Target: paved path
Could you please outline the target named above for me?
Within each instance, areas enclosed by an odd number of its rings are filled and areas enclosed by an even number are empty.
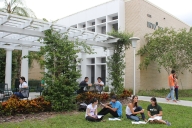
[[[157,102],[160,103],[172,104],[177,105],[187,106],[192,107],[192,101],[187,101],[181,100],[176,103],[170,100],[169,102],[164,98],[157,98]],[[29,100],[30,98],[33,99],[37,97],[41,95],[40,94],[38,91],[38,93],[34,92],[30,92],[29,97],[30,97]],[[149,101],[150,102],[151,97],[145,96],[138,96],[139,100],[145,101]]]
[[[181,100],[176,103],[170,100],[171,101],[168,101],[164,98],[157,98],[157,102],[160,103],[172,104],[177,105],[187,106],[192,107],[192,101],[187,101]],[[138,96],[138,99],[144,101],[149,101],[150,102],[151,97],[145,96]]]

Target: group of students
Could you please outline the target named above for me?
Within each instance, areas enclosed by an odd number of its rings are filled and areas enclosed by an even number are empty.
[[[111,97],[111,102],[107,104],[101,104],[103,105],[103,109],[100,110],[102,111],[97,112],[97,110],[98,100],[95,98],[93,98],[91,102],[87,107],[85,115],[85,119],[89,121],[98,122],[100,122],[106,114],[110,113],[113,117],[122,117],[122,105],[117,99],[115,95]],[[127,119],[133,120],[136,121],[140,121],[140,119],[137,115],[137,114],[141,114],[142,120],[144,120],[146,122],[148,121],[145,116],[144,111],[145,110],[141,108],[143,107],[138,106],[138,96],[133,96],[131,101],[126,107],[126,111],[125,109]],[[163,115],[161,106],[158,105],[155,97],[152,97],[151,100],[151,104],[147,106],[148,115],[151,120],[148,122],[153,123],[160,123],[165,124],[169,126],[171,125],[171,123],[162,119],[162,115]],[[102,115],[102,117],[98,119],[98,115]]]
[[[85,89],[86,91],[87,87],[91,87],[92,85],[92,84],[88,84],[89,78],[87,77],[85,77],[83,81],[80,82],[79,87],[80,87],[78,91],[77,90],[77,94],[79,94],[85,92]],[[101,77],[98,77],[97,80],[98,81],[93,84],[97,87],[96,88],[96,91],[101,92],[103,90],[104,82],[103,82]]]

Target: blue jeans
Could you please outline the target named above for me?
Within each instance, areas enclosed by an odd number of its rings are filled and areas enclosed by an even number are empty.
[[[171,98],[173,100],[175,100],[174,95],[174,87],[170,87],[170,92],[166,98],[168,99]]]
[[[20,98],[25,98],[22,94],[21,92],[16,92],[13,94]]]
[[[126,115],[128,119],[134,120],[135,121],[139,121],[140,120],[138,116],[135,116],[138,114],[134,114],[130,115]],[[139,106],[133,111],[136,112],[143,110],[141,109],[143,108]],[[145,117],[144,113],[141,113],[142,118],[144,121]]]

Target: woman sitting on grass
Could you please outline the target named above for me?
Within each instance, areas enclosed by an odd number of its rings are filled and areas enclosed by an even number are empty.
[[[132,102],[127,105],[126,110],[126,114],[127,118],[135,121],[139,121],[140,120],[138,116],[137,115],[137,114],[141,114],[143,120],[146,121],[147,121],[145,118],[144,111],[145,110],[141,108],[143,107],[138,106],[138,96],[133,96],[132,98]]]
[[[169,126],[172,124],[167,121],[162,120],[162,115],[163,115],[161,106],[158,105],[155,97],[152,97],[151,99],[151,103],[148,107],[147,109],[148,111],[148,116],[151,118],[148,119],[150,123],[160,123],[165,124]]]
[[[101,118],[98,118],[97,113],[97,108],[98,100],[95,98],[93,98],[91,102],[92,103],[87,106],[87,107],[85,116],[86,120],[96,122],[98,122],[102,120],[102,116]]]

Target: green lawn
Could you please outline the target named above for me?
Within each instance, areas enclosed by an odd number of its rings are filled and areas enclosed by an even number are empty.
[[[152,96],[164,98],[168,95],[169,91],[169,89],[162,89],[158,90],[143,90],[139,91],[137,95],[142,96],[149,96],[153,97]],[[178,91],[179,95],[179,100],[187,100],[192,101],[192,89],[184,90],[179,89],[179,93]]]
[[[123,116],[122,121],[107,121],[110,116],[110,115],[105,116],[104,119],[107,122],[97,122],[99,123],[85,121],[84,117],[85,113],[83,112],[79,112],[75,114],[70,114],[58,115],[54,117],[43,120],[45,121],[33,120],[28,120],[23,122],[17,123],[6,123],[0,124],[0,128],[125,128],[129,127],[134,128],[141,128],[145,127],[150,128],[157,128],[168,127],[168,126],[161,124],[156,124],[136,125],[132,125],[130,120],[126,119],[125,114],[125,105],[123,108]],[[192,108],[190,107],[186,107],[175,105],[163,104],[159,104],[162,106],[163,110],[163,119],[167,120],[171,122],[173,128],[191,128],[192,126],[191,119]],[[139,104],[141,106],[145,109],[146,109],[149,102],[146,102],[140,101]]]

